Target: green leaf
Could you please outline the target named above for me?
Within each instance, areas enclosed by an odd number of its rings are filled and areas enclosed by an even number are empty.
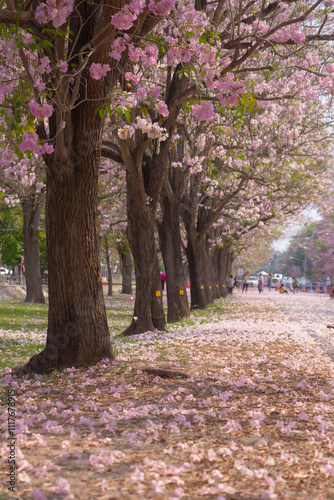
[[[104,116],[104,109],[102,108],[100,109],[99,110],[99,115],[102,120]]]
[[[116,115],[119,117],[121,117],[123,114],[123,110],[121,108],[117,108],[115,111]]]
[[[127,110],[125,110],[124,113],[125,117],[128,122],[131,122],[131,113]]]

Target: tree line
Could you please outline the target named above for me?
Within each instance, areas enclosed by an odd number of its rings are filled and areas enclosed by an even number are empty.
[[[333,72],[331,49],[331,6],[316,2],[269,3],[229,4],[222,2],[112,2],[101,2],[60,2],[56,12],[48,2],[27,3],[18,13],[9,1],[0,12],[2,37],[12,49],[3,59],[1,70],[1,124],[3,139],[1,166],[4,190],[12,189],[14,181],[29,188],[33,199],[26,204],[24,196],[18,196],[21,205],[31,214],[25,234],[29,236],[40,213],[41,197],[45,197],[45,223],[47,239],[49,306],[47,341],[43,351],[31,359],[24,369],[39,372],[90,363],[113,356],[104,305],[99,263],[100,235],[98,217],[104,171],[111,172],[117,164],[125,174],[124,209],[126,216],[126,233],[135,263],[136,293],[133,320],[125,334],[130,335],[165,326],[155,234],[157,229],[167,277],[168,321],[174,321],[188,313],[182,264],[182,249],[187,257],[191,284],[191,307],[205,308],[208,302],[224,294],[224,284],[236,247],[246,246],[249,238],[267,230],[270,221],[276,221],[297,212],[324,188],[332,156],[330,107]]]

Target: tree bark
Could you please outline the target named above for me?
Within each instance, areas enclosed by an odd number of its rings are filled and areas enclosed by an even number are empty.
[[[105,243],[105,248],[106,260],[108,272],[108,297],[112,297],[113,295],[113,287],[112,270],[110,261],[109,248],[108,238],[106,235],[104,239]]]
[[[189,315],[189,310],[186,285],[186,280],[183,271],[183,263],[181,245],[181,239],[179,221],[180,217],[179,212],[179,206],[172,192],[169,197],[163,188],[160,201],[163,215],[162,220],[158,224],[160,247],[163,259],[166,275],[167,307],[168,305],[167,320],[169,323],[179,321],[180,319]]]
[[[129,242],[134,260],[136,280],[136,294],[133,319],[128,328],[124,331],[122,335],[129,336],[149,331],[165,329],[165,318],[162,300],[162,293],[158,258],[155,241],[155,220],[156,202],[151,203],[147,203],[142,177],[140,171],[137,180],[127,172],[127,197],[128,231]]]
[[[210,245],[207,234],[204,238],[203,246],[204,244],[203,253],[203,274],[205,290],[208,302],[208,303],[212,303],[214,298],[213,291],[212,271],[211,264],[210,249]]]
[[[185,249],[188,262],[189,270],[190,284],[191,306],[192,309],[204,309],[207,307],[208,303],[204,285],[203,264],[204,240],[204,236],[198,234],[194,228],[186,226],[187,236],[187,245]]]
[[[21,204],[23,212],[23,229],[22,233],[23,239],[24,258],[26,285],[26,295],[25,302],[30,303],[39,303],[44,304],[45,300],[43,292],[39,256],[39,247],[38,228],[41,214],[44,204],[44,200],[36,198],[35,192],[21,201]]]
[[[64,164],[49,162],[47,172],[46,225],[48,263],[49,307],[47,337],[45,349],[31,359],[24,369],[26,371],[45,372],[54,369],[92,364],[104,358],[113,358],[104,302],[99,257],[100,253],[97,217],[98,181],[100,158],[100,148],[102,132],[102,124],[96,112],[96,103],[84,103],[76,109],[75,127],[73,127],[73,145],[83,145],[64,158]]]
[[[129,251],[125,253],[120,252],[121,267],[122,277],[122,289],[121,293],[126,294],[131,294],[132,292],[132,265],[131,252]]]
[[[227,283],[227,278],[231,272],[232,265],[234,258],[233,256],[234,254],[229,245],[227,245],[222,248],[219,248],[218,266],[219,276],[219,285],[221,297],[225,298],[228,293],[227,286],[226,281]]]
[[[219,255],[217,246],[212,251],[210,257],[210,264],[211,276],[212,286],[213,298],[214,300],[220,298],[219,283],[218,257]]]

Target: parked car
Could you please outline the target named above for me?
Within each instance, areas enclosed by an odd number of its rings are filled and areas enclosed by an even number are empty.
[[[301,291],[305,285],[305,290],[312,290],[312,281],[309,279],[304,278],[306,277],[303,277],[299,278],[299,283],[298,287]]]
[[[282,282],[285,288],[290,288],[290,285],[292,288],[293,282],[293,278],[291,277],[283,277]]]
[[[9,274],[9,270],[3,267],[1,267],[1,275],[5,275]]]
[[[249,286],[257,286],[258,284],[258,277],[256,276],[250,276],[249,279]]]

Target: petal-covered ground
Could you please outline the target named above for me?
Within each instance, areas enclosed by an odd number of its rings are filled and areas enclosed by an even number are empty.
[[[332,329],[334,304],[327,297],[248,293],[247,295],[235,294],[222,303],[203,324],[199,319],[169,329],[169,333],[147,333],[135,338],[115,340],[116,362],[106,360],[88,369],[69,369],[64,372],[22,381],[13,379],[9,368],[2,371],[3,394],[1,466],[3,498],[37,499],[181,499],[192,500],[206,498],[235,500],[268,499],[321,500],[334,498],[334,365],[325,350],[334,347]],[[11,494],[6,483],[10,471],[8,438],[15,439],[15,472],[16,492]],[[175,378],[163,378],[143,371],[148,366],[177,372]],[[12,437],[8,436],[8,419],[11,408],[15,408],[15,426]],[[16,339],[24,339],[18,330]]]

